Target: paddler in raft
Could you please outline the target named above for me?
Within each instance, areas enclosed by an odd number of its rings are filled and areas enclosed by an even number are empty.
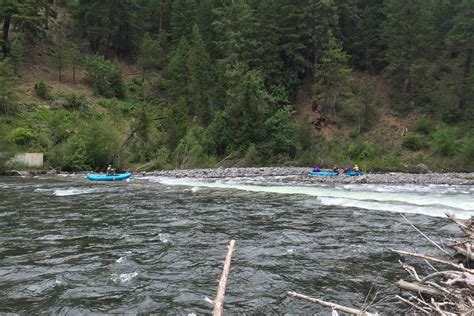
[[[107,168],[107,175],[111,176],[115,175],[115,169],[113,168],[112,167],[110,163]]]
[[[316,164],[313,168],[312,172],[320,172],[321,170],[319,166],[317,165]]]

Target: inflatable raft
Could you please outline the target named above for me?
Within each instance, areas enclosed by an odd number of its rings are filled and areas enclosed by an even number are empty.
[[[87,174],[87,179],[93,181],[119,181],[124,180],[128,178],[133,174],[129,172],[128,173],[116,174],[112,175],[102,174]]]
[[[337,176],[340,174],[337,172],[331,172],[321,171],[317,172],[313,171],[310,171],[308,174],[312,176]]]

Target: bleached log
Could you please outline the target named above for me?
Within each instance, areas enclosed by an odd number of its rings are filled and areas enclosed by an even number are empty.
[[[401,254],[420,258],[429,260],[435,262],[447,265],[451,267],[453,267],[461,271],[474,274],[474,270],[466,268],[462,265],[458,265],[448,261],[441,259],[421,254],[408,252],[399,250],[391,249],[392,252],[395,252]]]
[[[425,285],[422,284],[418,282],[409,282],[402,280],[396,281],[396,285],[400,288],[408,291],[431,295],[429,296],[443,297],[444,293],[441,291],[432,287]]]
[[[465,243],[463,248],[461,245],[462,244],[455,244],[449,246],[459,253],[465,256],[471,260],[474,261],[474,252],[472,252],[472,248],[470,243]]]
[[[293,291],[289,291],[288,294],[292,296],[301,298],[323,306],[335,309],[344,312],[355,315],[366,316],[374,316],[379,315],[357,309],[348,307],[333,303],[324,301],[319,299],[300,294]]]
[[[234,249],[235,240],[231,240],[228,246],[228,251],[224,263],[223,271],[219,283],[216,298],[212,302],[214,306],[213,309],[213,316],[221,316],[223,313],[223,303],[226,287],[227,280],[230,268],[231,260]]]
[[[454,214],[447,213],[446,216],[460,227],[460,228],[468,237],[473,238],[474,238],[474,231],[464,223],[464,221],[457,219],[454,215]]]

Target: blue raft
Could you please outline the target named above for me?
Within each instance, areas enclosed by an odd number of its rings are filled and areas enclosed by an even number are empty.
[[[87,179],[93,181],[119,181],[124,180],[128,178],[133,174],[129,172],[127,173],[117,174],[113,175],[101,174],[87,174]]]
[[[340,174],[337,172],[331,172],[321,171],[317,172],[313,171],[310,171],[308,174],[312,176],[337,176]]]
[[[354,171],[350,171],[344,174],[347,176],[361,176],[365,173],[358,171],[359,172]]]

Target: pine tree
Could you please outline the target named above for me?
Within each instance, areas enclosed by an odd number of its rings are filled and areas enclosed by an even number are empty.
[[[12,41],[11,46],[10,56],[14,71],[14,75],[18,75],[19,68],[22,63],[25,56],[25,51],[24,46],[21,40],[22,39],[17,38]]]
[[[47,20],[49,16],[42,15],[41,12],[50,12],[49,4],[47,1],[35,0],[4,0],[0,2],[0,15],[3,20],[3,25],[2,48],[5,56],[9,54],[10,48],[9,34],[11,25],[14,24],[17,29],[25,35],[25,37],[33,41],[44,36],[45,34],[45,28],[47,28]]]
[[[473,76],[471,73],[471,69],[473,60],[474,44],[474,2],[469,0],[465,0],[460,3],[456,9],[456,14],[454,18],[452,29],[448,32],[448,41],[451,47],[454,47],[462,51],[464,56],[463,69],[459,91],[459,108],[464,115],[468,102],[470,105],[474,104],[472,100],[474,96],[474,88],[471,83],[474,82]]]
[[[408,4],[397,0],[388,0],[384,2],[384,11],[386,18],[382,26],[382,34],[383,40],[387,48],[385,55],[385,60],[387,63],[386,71],[390,74],[393,85],[400,91],[413,103],[420,89],[423,85],[423,81],[426,73],[425,69],[427,64],[427,56],[430,56],[429,52],[433,38],[431,23],[432,16],[430,12],[425,0],[416,0],[412,1]]]
[[[141,44],[139,54],[137,58],[137,65],[142,72],[142,77],[143,81],[145,81],[147,73],[158,70],[161,66],[163,62],[164,58],[164,53],[158,40],[152,38],[150,34],[146,33],[144,37]]]
[[[280,41],[282,36],[278,21],[279,21],[279,17],[276,6],[273,0],[263,0],[257,1],[256,8],[256,18],[260,26],[265,26],[258,29],[256,33],[256,39],[259,44],[256,52],[260,61],[260,65],[261,71],[267,81],[276,84],[282,80],[283,74],[283,65],[280,56]]]
[[[72,59],[69,48],[71,43],[68,41],[66,31],[64,24],[60,22],[55,25],[53,32],[54,54],[54,61],[58,69],[59,81],[62,82],[63,80],[63,70],[68,66]]]
[[[195,0],[175,0],[172,2],[171,19],[171,29],[170,33],[173,41],[177,42],[183,37],[189,38],[192,32],[193,25],[195,24],[196,10],[196,4]]]
[[[170,79],[169,90],[172,96],[176,99],[180,97],[184,98],[187,103],[189,99],[189,85],[190,77],[189,79],[188,58],[189,54],[190,46],[186,38],[182,37],[178,43],[176,49],[172,53],[169,61],[167,66],[165,70],[167,77]]]
[[[17,95],[15,90],[17,82],[17,77],[15,76],[13,68],[8,59],[4,59],[3,61],[0,61],[0,114],[5,115],[9,115],[14,114],[17,108]]]
[[[305,14],[304,9],[306,1],[304,0],[281,0],[281,4],[278,6],[279,8],[278,14],[280,22],[280,30],[282,35],[279,46],[282,53],[284,66],[287,72],[303,73],[310,65],[306,58],[307,43],[312,29],[302,24]]]
[[[198,115],[201,123],[205,125],[209,124],[212,114],[210,101],[210,95],[212,84],[212,68],[211,59],[206,49],[205,44],[201,36],[198,26],[195,25],[192,32],[191,41],[191,46],[189,51],[188,66],[190,73],[190,77],[189,88],[192,107],[192,112]]]
[[[235,0],[228,3],[222,7],[215,10],[216,19],[213,23],[217,36],[216,44],[220,54],[219,59],[226,65],[227,69],[231,69],[237,64],[242,63],[252,67],[257,67],[261,61],[256,58],[256,53],[258,45],[255,34],[258,28],[258,25],[250,6],[243,0]]]
[[[343,50],[341,45],[333,35],[330,30],[327,35],[327,42],[324,47],[323,53],[319,63],[316,67],[315,76],[317,82],[316,91],[317,92],[316,99],[322,113],[330,115],[334,117],[336,113],[336,103],[338,100],[348,76],[350,75],[350,70],[347,65],[349,57]]]
[[[244,65],[240,65],[227,72],[227,79],[230,83],[227,93],[226,104],[226,111],[229,118],[228,124],[228,128],[231,132],[231,147],[235,150],[240,150],[245,149],[252,143],[259,143],[263,134],[261,130],[263,125],[263,111],[267,104],[268,94],[264,86],[263,78],[259,72],[254,70],[246,70]]]

